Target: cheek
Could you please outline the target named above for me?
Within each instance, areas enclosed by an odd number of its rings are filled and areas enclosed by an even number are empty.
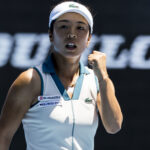
[[[79,39],[80,43],[85,47],[87,47],[89,42],[89,35],[81,35]]]
[[[62,36],[60,34],[56,33],[54,33],[53,36],[53,44],[58,46],[61,42],[62,40]]]

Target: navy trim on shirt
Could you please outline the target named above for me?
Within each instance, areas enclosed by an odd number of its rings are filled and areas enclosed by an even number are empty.
[[[67,92],[60,80],[55,71],[53,62],[52,57],[50,54],[44,63],[42,67],[44,73],[50,73],[56,85],[64,99],[65,100],[77,100],[79,98],[80,94],[83,81],[84,77],[84,74],[88,74],[90,73],[85,67],[82,62],[79,63],[80,67],[80,72],[79,77],[76,83],[73,95],[73,96],[71,99],[69,96],[67,93]]]

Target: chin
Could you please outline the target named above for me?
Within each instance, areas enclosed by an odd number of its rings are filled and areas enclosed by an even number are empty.
[[[71,59],[76,58],[80,58],[80,55],[71,54],[67,54],[63,56],[67,58],[73,58]]]
[[[58,55],[60,55],[64,57],[64,58],[73,59],[79,59],[82,53],[77,53],[77,50],[70,50],[58,51],[54,50],[54,54],[55,53]]]

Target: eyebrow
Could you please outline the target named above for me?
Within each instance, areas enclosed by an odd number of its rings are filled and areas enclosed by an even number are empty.
[[[65,22],[69,23],[71,21],[67,20],[59,20],[56,22]],[[76,23],[87,25],[87,24],[81,21],[77,21]]]

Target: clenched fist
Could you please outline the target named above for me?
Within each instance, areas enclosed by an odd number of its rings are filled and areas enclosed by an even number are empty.
[[[93,53],[88,56],[88,62],[91,67],[92,65],[92,68],[98,79],[100,81],[108,77],[108,75],[106,65],[106,55],[104,53],[97,51],[93,51]]]

